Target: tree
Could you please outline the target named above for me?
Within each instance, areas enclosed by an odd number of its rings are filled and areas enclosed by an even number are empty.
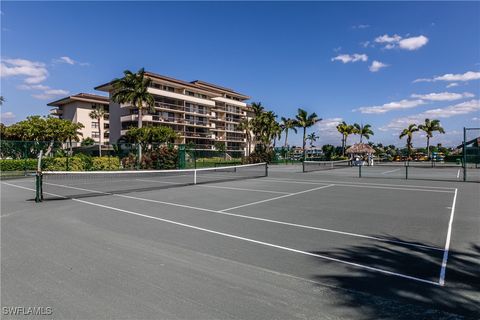
[[[252,135],[252,119],[246,118],[245,118],[241,120],[237,128],[241,130],[245,131],[247,143],[247,155],[250,155],[251,151]]]
[[[322,150],[326,159],[329,160],[331,160],[332,156],[333,156],[335,151],[335,147],[333,145],[327,144],[322,146]]]
[[[154,112],[154,104],[155,102],[153,96],[147,91],[151,84],[151,79],[146,77],[145,74],[144,68],[141,68],[137,73],[133,73],[125,69],[123,78],[113,80],[113,89],[112,100],[117,103],[125,104],[129,104],[138,111],[138,128],[142,128],[142,117],[143,111],[146,107],[152,112]],[[141,150],[139,147],[139,158],[141,158]]]
[[[297,127],[297,125],[295,120],[290,118],[281,117],[281,121],[282,121],[280,125],[282,130],[285,132],[285,138],[284,147],[287,148],[288,146],[288,133],[290,129],[296,133],[297,133],[296,125]]]
[[[314,145],[313,143],[320,137],[316,135],[315,132],[310,133],[307,137],[307,140],[311,141],[310,142],[310,146],[312,149]]]
[[[411,151],[413,146],[412,143],[413,133],[419,131],[419,129],[416,124],[410,124],[407,128],[403,129],[403,130],[399,136],[400,140],[401,139],[406,136],[407,138],[407,149],[408,157],[410,160],[411,156]]]
[[[430,158],[430,138],[432,138],[434,132],[438,132],[444,134],[445,132],[443,128],[442,126],[441,128],[440,121],[438,120],[431,120],[427,118],[426,118],[424,123],[419,125],[418,128],[426,133],[427,143],[426,147],[427,151],[427,157]]]
[[[70,153],[72,153],[73,143],[73,141],[77,142],[81,141],[80,140],[79,136],[83,136],[83,135],[80,130],[85,127],[82,123],[78,123],[70,122],[65,125],[64,130],[64,135],[66,139],[69,143],[70,151]]]
[[[85,138],[81,143],[81,146],[87,146],[94,145],[95,141],[90,137]]]
[[[345,151],[347,144],[347,137],[355,132],[355,128],[353,125],[349,125],[344,121],[339,124],[336,127],[339,133],[341,133],[342,137],[342,155],[345,155]]]
[[[214,144],[215,149],[225,158],[226,158],[226,147],[225,143],[220,141],[216,141]]]
[[[165,126],[147,126],[149,127],[136,128],[138,127],[133,127],[128,130],[125,136],[125,140],[130,143],[136,143],[140,145],[142,150],[146,150],[149,145],[156,144],[163,144],[169,142],[173,142],[177,138],[177,134],[172,128]]]
[[[101,157],[102,137],[103,139],[102,132],[103,134],[101,126],[102,124],[101,120],[103,119],[106,113],[106,112],[103,107],[104,106],[102,106],[98,108],[93,110],[89,113],[90,118],[94,120],[97,120],[98,131],[99,135],[99,144],[98,142],[99,148],[99,156]]]
[[[3,103],[5,100],[3,96],[0,96],[0,105],[3,105]]]
[[[303,128],[303,155],[302,157],[304,162],[305,160],[306,151],[305,153],[306,140],[306,129],[312,126],[316,123],[322,120],[315,114],[317,113],[313,113],[309,115],[306,111],[300,108],[298,109],[298,113],[296,116],[297,127]]]
[[[354,122],[353,128],[354,126],[353,133],[356,134],[360,135],[360,143],[362,143],[364,137],[368,140],[372,134],[373,136],[374,134],[374,133],[371,129],[371,125],[367,124],[366,125],[355,123]]]

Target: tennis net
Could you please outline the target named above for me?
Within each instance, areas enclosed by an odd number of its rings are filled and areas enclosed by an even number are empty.
[[[326,170],[336,169],[341,168],[345,168],[350,166],[350,160],[338,160],[336,161],[304,161],[303,164],[303,172],[308,172]]]
[[[51,198],[76,198],[146,191],[199,184],[221,182],[245,179],[264,177],[268,176],[268,168],[266,163],[251,164],[210,168],[174,170],[149,170],[127,171],[48,171],[38,172],[36,176],[36,202]]]

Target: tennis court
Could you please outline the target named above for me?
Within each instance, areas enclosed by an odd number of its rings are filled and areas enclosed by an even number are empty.
[[[65,173],[43,176],[43,202],[35,203],[35,177],[2,181],[2,275],[2,294],[4,305],[52,305],[54,318],[124,318],[158,319],[239,318],[243,319],[274,318],[435,318],[474,317],[480,310],[478,269],[480,259],[479,184],[458,181],[389,179],[368,175],[369,169],[362,167],[365,178],[356,177],[356,167],[305,172],[297,165],[269,166],[267,176],[265,164],[178,172],[173,175],[155,172],[94,175]],[[397,169],[376,166],[376,174]],[[434,169],[428,175],[439,175]]]

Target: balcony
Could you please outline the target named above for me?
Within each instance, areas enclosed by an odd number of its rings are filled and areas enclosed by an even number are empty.
[[[208,133],[204,133],[190,132],[186,131],[181,135],[187,138],[195,138],[212,139],[212,134]]]
[[[209,99],[200,98],[187,95],[159,89],[149,87],[148,92],[154,95],[162,96],[175,99],[186,101],[193,103],[195,103],[210,106],[215,106],[215,102]]]
[[[59,116],[63,114],[63,110],[62,109],[54,108],[52,109],[50,109],[50,115]]]

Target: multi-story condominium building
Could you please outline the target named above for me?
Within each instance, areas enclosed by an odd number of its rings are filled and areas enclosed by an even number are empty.
[[[199,80],[187,82],[145,71],[145,76],[152,80],[151,86],[148,90],[153,96],[155,101],[154,112],[148,110],[142,111],[142,120],[143,126],[151,126],[162,125],[171,127],[178,133],[179,137],[177,143],[190,144],[195,144],[196,149],[213,150],[218,143],[224,144],[227,152],[246,152],[246,139],[245,132],[238,127],[240,121],[246,117],[249,110],[246,101],[249,97],[233,90]],[[110,100],[110,142],[114,143],[132,127],[136,127],[138,122],[138,110],[128,105],[120,105]],[[113,92],[113,86],[111,82],[98,86],[94,89],[110,93],[110,99]]]
[[[50,114],[77,123],[81,123],[85,126],[81,131],[83,139],[90,137],[98,144],[108,144],[109,140],[109,98],[104,96],[84,93],[80,93],[75,95],[70,96],[48,103],[48,106],[55,107],[50,110]],[[103,119],[100,119],[101,130],[99,130],[98,121],[90,118],[90,112],[99,108],[103,108],[106,113]]]

